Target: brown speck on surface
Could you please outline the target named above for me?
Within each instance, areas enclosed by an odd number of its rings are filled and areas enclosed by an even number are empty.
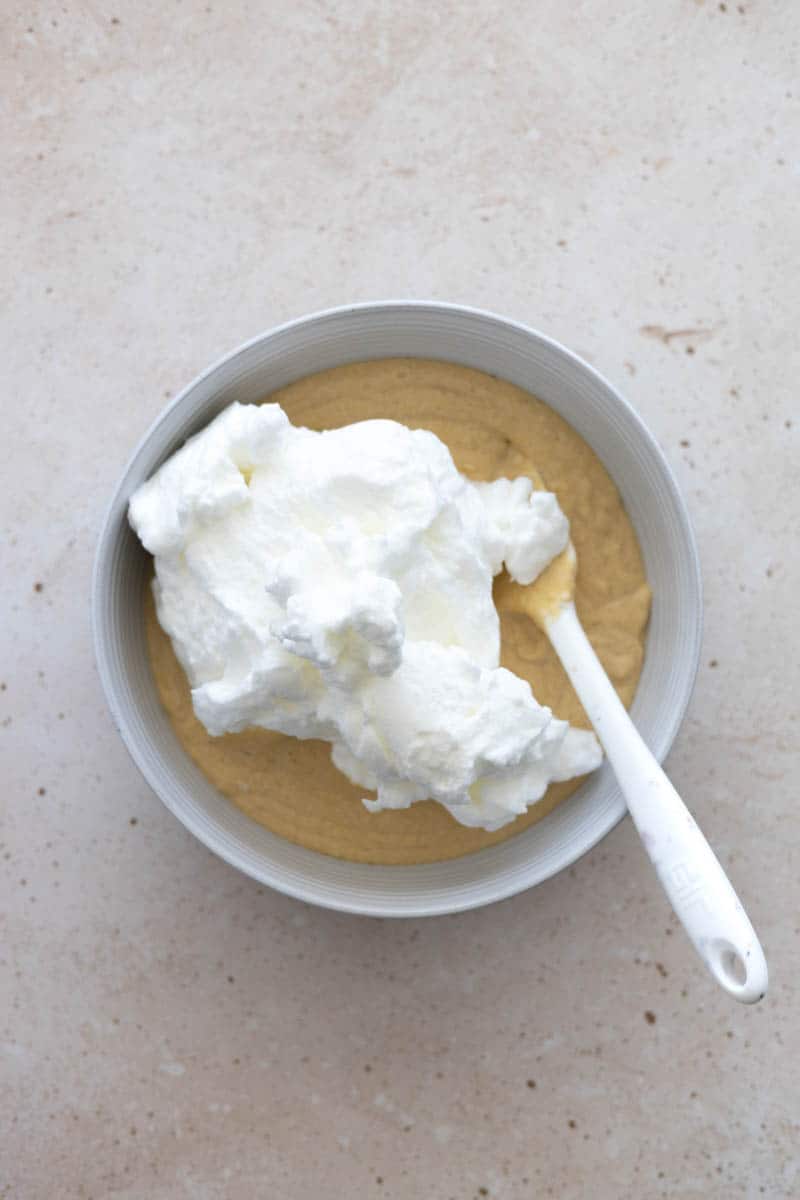
[[[713,337],[715,330],[708,328],[689,328],[667,329],[663,326],[655,324],[649,324],[640,327],[639,332],[643,335],[660,341],[668,347],[674,339],[680,340],[685,338],[706,339]],[[694,353],[694,347],[691,352]]]
[[[792,428],[792,423],[791,419],[786,419],[784,423],[784,428],[788,429]]]
[[[715,669],[718,665],[718,660],[712,657],[708,664],[710,669]]]
[[[661,977],[665,978],[668,976],[668,972],[663,963],[657,961],[655,964],[656,969],[661,976]]]
[[[3,692],[7,690],[7,684],[4,682],[0,682],[0,691],[4,691]]]
[[[647,1023],[651,1025],[655,1024],[657,1019],[655,1013],[650,1010],[646,1010],[644,1013],[644,1018]]]
[[[46,795],[46,788],[42,786],[40,786],[37,790],[37,795],[42,796]]]
[[[114,25],[118,25],[120,24],[120,20],[118,17],[114,16],[115,17],[111,17],[111,24]]]
[[[567,1123],[569,1128],[572,1129],[576,1129],[577,1125],[576,1121],[573,1119],[569,1119]]]
[[[727,5],[724,3],[719,3],[718,7],[720,12],[727,12]]]
[[[364,1071],[368,1073],[372,1071],[372,1065],[368,1063],[364,1065]]]
[[[626,360],[623,364],[624,367],[631,376],[634,376],[636,373],[636,368],[635,364],[631,362]]]
[[[376,1182],[378,1185],[382,1185],[384,1181],[382,1176],[376,1176]]]
[[[681,439],[679,443],[681,447],[686,448],[690,447],[690,441],[687,439]]]
[[[772,578],[773,574],[773,569],[769,566],[766,570],[766,575],[768,578]]]
[[[564,239],[560,239],[557,241],[557,245],[562,248],[565,248],[568,244],[566,240]]]
[[[33,590],[37,593],[41,593],[44,589],[44,584],[40,581],[36,581],[33,586]]]
[[[691,345],[690,345],[686,347],[686,354],[692,357],[695,353],[695,348]]]
[[[231,984],[235,983],[235,977],[231,975],[227,975],[227,982]]]
[[[478,1188],[478,1194],[481,1196],[488,1196],[489,1192],[487,1188],[483,1186]]]
[[[536,1086],[536,1081],[532,1079],[528,1079],[526,1082],[526,1086],[530,1089],[535,1089],[537,1085]]]
[[[129,824],[132,826],[136,826],[138,823],[138,818],[136,817],[131,817],[129,820]]]

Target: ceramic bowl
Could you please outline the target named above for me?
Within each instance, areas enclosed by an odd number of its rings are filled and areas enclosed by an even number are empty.
[[[141,605],[149,560],[126,521],[128,497],[178,447],[232,401],[253,402],[303,376],[349,362],[391,356],[430,358],[458,363],[496,375],[537,395],[567,420],[598,455],[617,484],[639,539],[654,597],[643,671],[632,711],[633,719],[656,756],[662,760],[674,740],[691,694],[699,658],[701,631],[701,586],[697,552],[686,508],[666,459],[636,411],[595,370],[555,341],[518,323],[483,311],[441,303],[402,301],[346,306],[298,319],[260,335],[211,366],[174,399],[145,434],[122,475],[100,534],[93,581],[93,623],[99,673],[115,723],[136,764],[165,805],[210,849],[252,878],[302,900],[339,910],[384,917],[444,914],[483,905],[529,888],[572,864],[612,829],[627,810],[607,764],[542,821],[504,843],[452,861],[414,866],[374,866],[341,861],[292,844],[251,821],[210,784],[183,750],[159,704],[146,653]]]

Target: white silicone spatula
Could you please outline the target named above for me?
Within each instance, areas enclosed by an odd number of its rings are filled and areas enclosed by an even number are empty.
[[[700,956],[718,983],[734,998],[743,1003],[755,1003],[765,995],[768,983],[767,964],[755,931],[720,864],[689,811],[637,731],[595,653],[579,621],[573,601],[577,557],[571,544],[532,585],[523,588],[504,576],[496,586],[503,591],[503,606],[527,614],[543,630],[557,653],[611,763],[636,828],[673,907]]]

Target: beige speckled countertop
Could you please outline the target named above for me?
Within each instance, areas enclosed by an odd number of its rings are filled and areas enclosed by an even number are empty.
[[[134,5],[6,5],[2,294],[4,299],[0,746],[2,769],[0,1008],[0,1197],[24,1200],[307,1200],[348,1197],[516,1200],[523,1197],[790,1197],[799,1194],[797,949],[798,945],[797,674],[798,506],[788,498],[798,434],[799,15],[787,0],[443,4],[147,1]],[[141,780],[112,728],[93,665],[88,618],[89,570],[102,511],[130,448],[170,395],[224,350],[282,319],[342,301],[407,295],[473,303],[522,319],[566,341],[624,389],[661,441],[682,482],[696,525],[706,584],[706,641],[695,697],[668,768],[721,854],[762,935],[773,972],[769,999],[749,1011],[732,1004],[706,977],[669,913],[628,821],[563,877],[489,910],[433,921],[386,923],[320,912],[265,890],[217,861],[173,819]]]

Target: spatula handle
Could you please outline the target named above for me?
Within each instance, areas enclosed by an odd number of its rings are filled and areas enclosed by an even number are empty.
[[[742,1003],[755,1003],[765,995],[768,982],[767,964],[758,938],[729,880],[691,814],[639,734],[609,680],[582,627],[573,604],[568,602],[547,624],[546,631],[580,699],[613,768],[640,837],[679,919],[714,978],[729,994]]]

